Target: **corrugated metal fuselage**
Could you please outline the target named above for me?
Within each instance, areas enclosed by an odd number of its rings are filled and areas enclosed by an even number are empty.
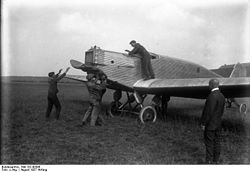
[[[132,57],[127,55],[127,54],[110,51],[104,50],[97,48],[93,48],[86,52],[85,57],[85,62],[86,64],[90,63],[99,64],[98,68],[104,71],[108,77],[112,80],[124,85],[132,88],[135,82],[141,79],[141,66],[140,59],[136,57]],[[152,54],[152,59],[151,61],[156,78],[161,79],[172,79],[203,78],[222,77],[217,74],[205,68],[200,65],[182,60],[170,57]]]

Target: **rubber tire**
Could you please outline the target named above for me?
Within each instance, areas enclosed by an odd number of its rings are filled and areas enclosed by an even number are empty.
[[[240,105],[239,109],[240,113],[245,113],[245,115],[247,111],[247,107],[246,104],[240,104]]]
[[[146,121],[145,122],[143,116],[145,115],[145,111],[146,113],[149,109],[150,110],[152,111],[154,116],[152,120],[151,121],[151,122],[155,122],[157,118],[157,113],[154,107],[150,106],[146,106],[142,108],[139,115],[140,121],[144,124]]]

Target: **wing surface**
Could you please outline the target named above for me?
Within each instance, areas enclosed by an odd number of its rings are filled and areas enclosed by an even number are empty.
[[[209,89],[208,84],[210,79],[213,79],[211,78],[193,78],[189,79],[153,79],[144,81],[142,80],[137,81],[133,86],[135,90],[143,93],[152,94],[156,94],[160,95],[165,94],[171,96],[181,97],[198,98],[206,98],[209,93]],[[226,97],[250,97],[250,78],[248,77],[240,77],[238,78],[216,78],[220,81],[220,85],[219,87],[222,92],[225,96]]]
[[[87,82],[87,80],[85,75],[66,75],[65,78],[66,78],[78,81],[83,82]]]

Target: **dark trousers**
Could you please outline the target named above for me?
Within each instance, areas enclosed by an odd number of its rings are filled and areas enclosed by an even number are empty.
[[[52,95],[54,96],[48,96],[47,98],[48,100],[48,104],[46,114],[46,118],[49,118],[51,111],[53,107],[54,104],[56,108],[56,118],[59,119],[59,117],[61,109],[61,105],[57,96],[58,95]]]
[[[205,130],[204,133],[204,140],[206,148],[206,163],[218,163],[221,150],[221,130],[219,129],[217,130]]]
[[[153,78],[155,77],[154,74],[151,63],[150,59],[142,58],[141,61],[141,65],[142,77],[145,78]]]

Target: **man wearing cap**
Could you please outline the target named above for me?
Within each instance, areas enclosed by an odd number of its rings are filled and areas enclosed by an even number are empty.
[[[56,74],[53,72],[48,73],[49,78],[48,80],[49,86],[47,100],[48,98],[48,104],[46,112],[46,119],[48,119],[50,115],[51,111],[53,107],[54,104],[56,108],[56,118],[58,121],[61,109],[61,105],[57,96],[58,91],[57,84],[66,74],[70,68],[71,67],[68,67],[63,74],[59,76],[60,72],[61,74],[62,69],[61,68],[57,74]]]
[[[141,45],[134,40],[133,39],[130,43],[131,46],[134,47],[132,51],[126,50],[124,51],[127,51],[129,55],[139,55],[141,59],[141,64],[142,78],[145,80],[151,79],[155,78],[151,63],[151,56],[147,50]]]
[[[88,109],[85,114],[82,120],[82,125],[85,125],[88,118],[91,113],[91,120],[90,125],[95,127],[96,123],[98,116],[99,118],[103,123],[103,119],[100,115],[101,111],[101,101],[103,94],[103,93],[106,88],[106,82],[104,81],[101,82],[98,77],[94,74],[88,74],[87,77],[87,86],[89,93],[90,104]],[[98,83],[99,82],[101,83]]]
[[[201,118],[201,127],[204,132],[204,140],[206,148],[206,163],[210,164],[215,163],[213,164],[217,164],[219,163],[219,159],[221,148],[220,141],[221,143],[221,122],[225,104],[225,98],[218,88],[219,86],[219,81],[216,79],[211,79],[209,82],[209,87],[211,91],[206,101]]]

